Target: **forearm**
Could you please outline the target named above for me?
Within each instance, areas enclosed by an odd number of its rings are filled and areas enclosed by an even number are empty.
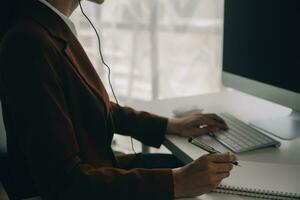
[[[164,141],[168,123],[168,119],[163,117],[146,112],[142,111],[137,111],[132,108],[119,106],[113,103],[112,102],[113,118],[115,127],[115,131],[120,134],[131,136],[145,144],[150,146],[159,147]]]
[[[78,200],[85,199],[89,200],[96,199],[110,199],[115,200],[123,198],[135,200],[142,199],[148,200],[152,199],[163,200],[169,200],[174,199],[173,181],[172,172],[168,169],[164,170],[160,169],[142,169],[124,170],[115,168],[107,167],[96,168],[90,165],[82,163],[78,163],[65,175],[61,176],[60,173],[51,173],[50,179],[48,180],[44,177],[42,181],[44,190],[43,196],[45,196],[49,199],[71,199]]]

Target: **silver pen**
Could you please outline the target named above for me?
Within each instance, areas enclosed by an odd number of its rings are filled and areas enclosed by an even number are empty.
[[[190,143],[208,152],[212,154],[215,153],[222,153],[212,147],[203,143],[201,143],[197,141],[196,141],[192,138],[190,138],[188,139],[189,143]],[[231,163],[237,166],[240,166],[238,162],[236,161],[232,161]]]

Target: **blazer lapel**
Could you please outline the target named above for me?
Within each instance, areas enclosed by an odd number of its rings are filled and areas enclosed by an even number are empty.
[[[95,95],[104,103],[107,110],[105,111],[109,111],[109,98],[107,93],[98,75],[85,53],[80,52],[80,57],[76,56],[72,49],[71,48],[68,44],[64,50],[65,55],[69,61],[70,61],[73,66],[75,70],[88,87],[92,90]],[[83,60],[85,66],[82,65]]]
[[[26,4],[23,15],[28,17],[32,19],[38,23],[47,30],[50,35],[62,44],[63,50],[66,57],[71,63],[78,74],[83,81],[104,104],[107,110],[107,115],[109,114],[110,104],[108,95],[97,73],[85,52],[81,45],[77,39],[72,32],[61,18],[55,13],[51,9],[39,2],[33,2],[35,3]]]

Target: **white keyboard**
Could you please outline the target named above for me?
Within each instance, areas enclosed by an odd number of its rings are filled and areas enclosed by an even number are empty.
[[[226,122],[230,129],[225,131],[221,130],[209,134],[222,144],[231,150],[236,153],[240,153],[271,146],[279,147],[281,143],[251,127],[245,123],[237,119],[232,115],[224,113],[218,115],[223,118]],[[197,140],[197,138],[194,139]]]

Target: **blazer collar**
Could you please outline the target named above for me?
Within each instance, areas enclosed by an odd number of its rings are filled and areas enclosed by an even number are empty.
[[[67,43],[69,42],[70,38],[74,37],[72,32],[65,22],[63,21],[59,15],[54,12],[50,8],[38,1],[35,2],[26,4],[24,9],[23,15],[32,19],[37,22],[42,26],[54,37],[58,39],[60,39]]]

